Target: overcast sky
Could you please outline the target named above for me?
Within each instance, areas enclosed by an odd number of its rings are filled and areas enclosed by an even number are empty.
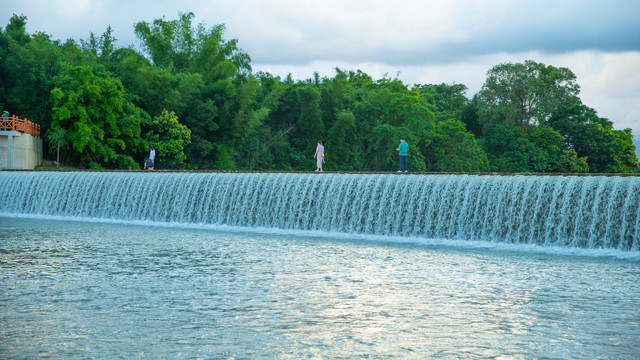
[[[120,46],[139,45],[133,31],[134,23],[140,21],[152,22],[155,18],[177,19],[178,13],[192,11],[195,15],[194,24],[203,23],[209,28],[217,24],[226,24],[226,39],[238,39],[240,47],[251,56],[253,71],[265,71],[284,77],[290,72],[296,80],[310,78],[314,72],[331,77],[336,66],[346,71],[360,69],[377,79],[386,74],[398,77],[407,84],[464,83],[469,89],[466,96],[471,97],[481,88],[490,67],[501,63],[531,60],[572,70],[577,76],[583,102],[614,123],[615,129],[632,128],[637,141],[640,136],[640,1],[636,0],[435,0],[277,0],[273,1],[225,0],[157,0],[151,1],[117,0],[0,0],[1,26],[5,27],[13,13],[26,15],[28,32],[43,31],[55,39],[87,39],[92,32],[100,36],[110,24]]]

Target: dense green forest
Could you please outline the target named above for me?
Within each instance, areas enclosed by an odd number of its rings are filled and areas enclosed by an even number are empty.
[[[613,130],[612,123],[581,102],[575,75],[569,69],[533,62],[499,64],[490,69],[481,91],[469,100],[464,84],[405,84],[397,78],[386,77],[376,80],[362,71],[337,69],[333,78],[316,76],[302,81],[252,71],[250,56],[241,50],[236,39],[226,41],[224,24],[208,28],[201,24],[193,25],[194,13],[180,13],[177,19],[135,23],[134,29],[141,48],[118,48],[110,27],[100,36],[91,33],[86,40],[61,42],[44,33],[27,34],[27,17],[14,15],[5,29],[0,29],[0,107],[42,125],[45,157],[55,159],[59,150],[62,163],[79,168],[140,169],[149,144],[157,148],[157,169],[182,169],[315,170],[313,155],[317,140],[323,139],[326,150],[326,171],[392,171],[397,169],[397,145],[401,136],[410,144],[409,167],[411,171],[483,172],[558,172],[627,173],[640,171],[630,129]]]

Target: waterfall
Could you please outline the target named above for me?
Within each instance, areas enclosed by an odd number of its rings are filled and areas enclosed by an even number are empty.
[[[460,240],[471,240],[594,249],[640,250],[640,177],[598,176],[530,176],[350,174],[242,173],[72,172],[0,172],[0,215],[46,215],[83,218],[234,226],[246,228],[272,228],[276,229]]]

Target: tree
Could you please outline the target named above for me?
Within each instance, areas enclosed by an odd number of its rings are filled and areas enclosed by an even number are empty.
[[[272,103],[271,107],[272,109],[265,121],[265,125],[269,128],[269,135],[265,142],[269,152],[267,156],[274,160],[267,168],[286,170],[309,168],[310,160],[310,154],[306,153],[309,144],[305,142],[297,141],[297,135],[299,134],[298,123],[301,113],[297,90],[303,84],[296,84],[289,75],[283,82],[278,78],[265,77],[263,73],[260,77],[263,88],[271,89],[277,96]],[[305,160],[307,165],[303,167],[300,163],[305,163]],[[300,146],[303,150],[298,150],[298,143]],[[311,141],[318,140],[317,138]]]
[[[567,68],[558,68],[527,60],[523,63],[509,63],[497,65],[488,71],[486,81],[478,95],[482,106],[486,110],[485,122],[498,119],[512,123],[527,132],[530,125],[543,124],[553,112],[564,106],[568,106],[576,102],[579,89],[575,75]]]
[[[66,149],[67,145],[67,133],[66,129],[59,127],[50,129],[46,134],[46,138],[48,142],[52,145],[56,147],[57,151],[56,162],[56,167],[58,167],[60,163],[60,148]]]
[[[306,85],[297,90],[298,101],[300,105],[300,113],[297,122],[297,126],[300,136],[299,141],[296,142],[303,154],[301,159],[298,159],[303,166],[310,168],[312,160],[310,156],[304,156],[313,153],[317,140],[324,138],[325,127],[322,118],[320,107],[320,102],[321,98],[320,93],[313,85]]]
[[[194,13],[179,13],[179,20],[166,21],[164,17],[161,19],[155,19],[152,24],[143,21],[135,24],[135,34],[141,41],[144,49],[149,55],[154,64],[160,69],[182,71],[186,69],[193,54],[196,46],[196,41],[191,30],[191,23],[194,17]]]
[[[156,116],[160,114],[163,109],[168,109],[182,115],[191,100],[198,98],[204,85],[200,74],[182,73],[175,74],[170,72],[147,66],[142,66],[135,74],[134,79],[130,79],[128,89],[137,95],[137,104],[152,116]]]
[[[558,110],[550,117],[548,124],[558,131],[563,137],[564,144],[567,148],[575,150],[578,157],[586,157],[590,172],[603,173],[629,173],[637,171],[639,167],[630,129],[620,130],[613,130],[612,123],[609,119],[598,117],[596,111],[582,104],[576,104]]]
[[[281,146],[283,137],[295,129],[291,127],[281,132],[277,131],[274,134],[274,128],[271,122],[273,112],[280,108],[282,103],[281,98],[285,88],[277,78],[258,73],[256,77],[249,76],[244,84],[238,91],[238,108],[236,118],[236,124],[240,126],[240,133],[237,137],[238,146],[236,152],[238,167],[245,169],[282,169],[287,167],[289,156],[279,157],[276,152],[281,151],[275,147]]]
[[[539,148],[525,138],[523,137],[510,144],[504,154],[499,158],[497,163],[500,164],[502,171],[522,173],[529,173],[544,172],[548,168],[549,156],[545,151]]]
[[[225,25],[217,25],[208,31],[203,24],[198,24],[194,29],[192,22],[195,16],[191,11],[186,13],[179,13],[179,18],[175,20],[155,19],[152,24],[142,21],[135,24],[135,35],[141,41],[143,49],[148,54],[154,65],[163,70],[174,72],[196,72],[201,73],[209,83],[207,73],[212,72],[216,78],[220,78],[219,74],[227,72],[218,65],[232,66],[231,73],[235,74],[238,68],[250,71],[250,57],[237,48],[237,40],[224,41],[223,37],[225,30]]]
[[[354,140],[353,134],[355,129],[355,117],[351,111],[347,110],[337,112],[336,120],[328,131],[326,145],[327,143],[327,149],[331,149],[331,153],[332,155],[329,169],[350,171],[354,169],[354,152],[352,148]]]
[[[468,102],[468,100],[465,95],[467,88],[464,84],[457,84],[449,85],[444,83],[435,85],[427,85],[415,86],[419,89],[421,97],[424,97],[430,109],[434,114],[435,123],[451,120],[461,120],[462,112]]]
[[[462,110],[461,115],[461,120],[465,125],[466,129],[472,133],[477,138],[482,136],[482,126],[479,117],[479,102],[477,94],[471,101],[466,104]]]
[[[164,111],[154,118],[151,124],[151,131],[145,134],[145,138],[149,144],[153,146],[156,151],[156,165],[163,168],[176,169],[183,168],[186,157],[184,153],[185,146],[190,143],[191,131],[184,125],[178,122],[178,119],[174,112]]]
[[[13,14],[8,25],[6,26],[5,30],[5,34],[10,37],[20,45],[26,45],[30,41],[31,37],[26,31],[27,17],[23,15],[19,15]]]
[[[408,160],[411,171],[426,171],[425,156],[426,148],[429,144],[434,125],[434,115],[428,108],[424,98],[420,96],[420,91],[416,89],[409,90],[400,80],[384,78],[367,87],[367,91],[359,110],[366,110],[355,114],[369,119],[365,123],[359,123],[368,134],[365,138],[367,152],[365,160],[371,170],[389,170],[396,166],[397,156],[396,149],[400,138],[404,137],[410,146]]]
[[[447,120],[437,124],[432,141],[428,148],[428,169],[433,171],[448,172],[483,172],[489,170],[489,163],[487,155],[482,148],[476,141],[474,135],[466,131],[464,123],[456,120]]]
[[[542,127],[532,127],[525,137],[538,148],[546,152],[548,156],[548,164],[544,171],[555,172],[574,173],[587,172],[589,168],[586,157],[578,157],[574,149],[566,149],[563,144],[563,138],[561,134],[549,127]]]
[[[99,38],[92,32],[87,40],[80,40],[81,48],[88,64],[95,66],[103,66],[98,70],[106,70],[111,64],[111,58],[115,51],[115,45],[117,40],[113,35],[113,31],[110,25],[108,26],[106,31]]]
[[[39,33],[32,36],[26,33],[26,17],[14,15],[5,32],[0,32],[0,79],[0,98],[4,106],[14,113],[31,120],[41,125],[42,134],[46,134],[50,126],[50,113],[52,104],[50,94],[54,86],[54,77],[60,73],[63,63],[72,63],[82,59],[81,53],[72,43],[62,45],[58,42],[53,42],[47,34]]]
[[[562,153],[558,158],[555,169],[551,171],[570,173],[584,173],[589,172],[589,166],[586,157],[579,157],[574,149],[564,149]]]
[[[191,131],[191,142],[185,148],[185,152],[187,159],[188,168],[199,169],[213,169],[214,133],[220,128],[216,122],[219,114],[218,109],[212,100],[208,100],[204,101],[198,98],[192,101],[187,108],[183,117],[183,122]]]
[[[106,73],[94,74],[92,68],[85,66],[65,66],[62,74],[55,78],[56,87],[50,92],[53,103],[51,128],[63,128],[67,134],[67,144],[71,152],[71,159],[74,165],[93,168],[140,168],[132,156],[144,149],[145,144],[140,135],[142,126],[148,122],[148,115],[133,105],[125,93],[121,83]],[[53,130],[52,139],[58,139],[53,137],[57,130]]]

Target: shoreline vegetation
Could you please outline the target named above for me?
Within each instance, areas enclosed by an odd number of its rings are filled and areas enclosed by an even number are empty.
[[[317,139],[323,139],[327,154],[324,170],[330,173],[386,173],[397,170],[398,159],[395,150],[401,137],[409,143],[408,168],[415,174],[632,174],[640,174],[640,168],[631,129],[613,129],[613,123],[582,102],[577,78],[570,69],[531,61],[499,64],[488,70],[482,90],[469,98],[465,84],[405,84],[395,76],[376,79],[359,70],[335,69],[335,76],[294,80],[291,75],[284,78],[263,72],[252,72],[250,55],[241,50],[239,39],[225,40],[225,24],[207,27],[203,24],[193,24],[194,14],[186,11],[172,21],[164,18],[133,24],[140,47],[117,47],[111,26],[101,35],[91,34],[85,39],[54,40],[48,33],[26,33],[27,16],[14,14],[4,29],[0,28],[0,77],[0,109],[35,122],[42,128],[44,158],[59,159],[64,169],[41,167],[37,170],[75,171],[86,170],[140,170],[150,144],[157,150],[156,171],[306,172],[315,169],[313,155]]]
[[[396,175],[400,176],[407,175],[456,175],[479,176],[564,176],[597,177],[603,176],[610,177],[640,177],[640,173],[527,173],[505,172],[434,172],[428,171],[418,172],[398,173],[394,171],[323,171],[322,174],[330,174],[337,175],[342,174],[365,175]],[[129,173],[133,172],[166,174],[167,173],[228,173],[267,174],[271,173],[276,174],[288,173],[293,174],[314,174],[319,173],[312,170],[302,170],[298,171],[292,170],[285,171],[269,170],[192,170],[178,169],[158,170],[150,171],[142,169],[84,169],[63,167],[57,168],[54,166],[38,166],[35,170],[15,169],[0,169],[0,171],[13,172],[122,172]]]

